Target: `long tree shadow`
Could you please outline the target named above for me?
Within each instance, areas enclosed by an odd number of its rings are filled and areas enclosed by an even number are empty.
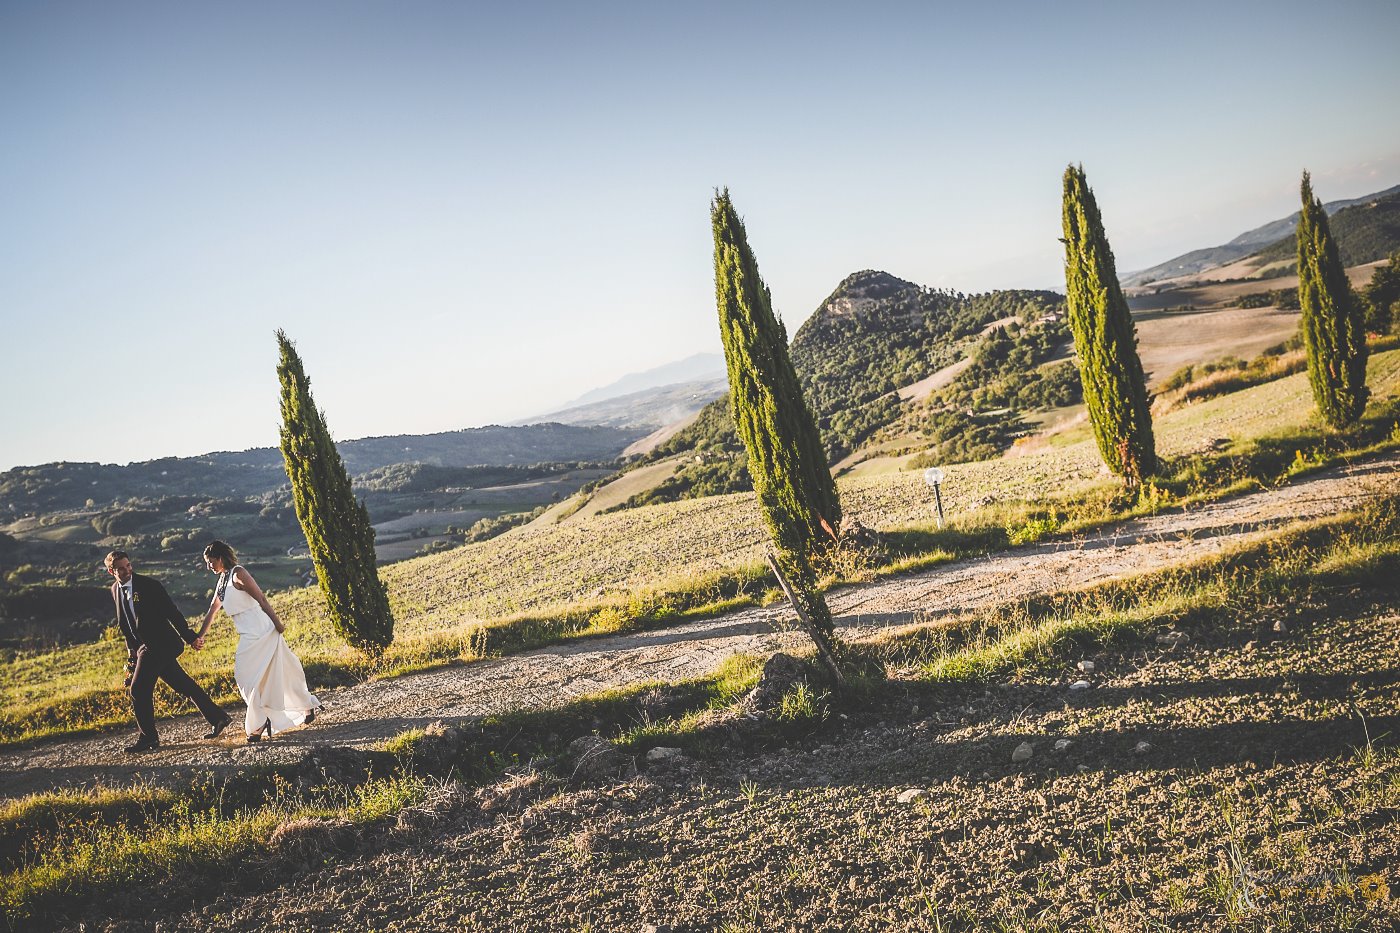
[[[176,788],[211,777],[220,780],[236,777],[253,778],[270,775],[280,769],[302,769],[314,772],[322,760],[341,770],[351,761],[370,761],[359,746],[375,746],[377,741],[365,742],[363,722],[336,724],[320,721],[316,725],[292,729],[255,744],[246,744],[241,738],[212,742],[195,739],[164,741],[159,752],[144,757],[123,755],[120,742],[112,743],[112,759],[106,762],[44,768],[42,775],[20,770],[0,773],[0,798],[16,797],[39,790],[77,789],[143,784]],[[394,736],[438,721],[448,726],[466,727],[480,721],[480,717],[391,717],[372,721],[377,736]],[[210,752],[220,755],[219,761],[207,761]],[[352,781],[363,775],[341,774]]]
[[[1248,764],[1261,767],[1318,762],[1347,756],[1367,747],[1391,748],[1400,743],[1400,714],[1367,718],[1353,717],[1224,723],[1207,726],[1142,727],[1078,733],[1058,752],[1054,747],[1063,735],[1011,730],[969,739],[951,739],[948,734],[836,769],[834,780],[888,787],[938,783],[954,778],[996,780],[1019,774],[1050,776],[1090,771],[1116,773],[1210,769]],[[1011,762],[1011,753],[1024,742],[1032,748],[1031,759],[1019,764]],[[831,776],[815,783],[831,783]]]
[[[1065,706],[1080,708],[1098,706],[1122,706],[1128,702],[1145,698],[1175,699],[1235,696],[1294,694],[1303,699],[1343,699],[1354,695],[1362,689],[1400,684],[1400,668],[1391,667],[1367,672],[1342,672],[1335,674],[1290,673],[1285,675],[1224,678],[1213,678],[1208,680],[1155,683],[1126,687],[1103,686],[1081,691],[1064,691]]]

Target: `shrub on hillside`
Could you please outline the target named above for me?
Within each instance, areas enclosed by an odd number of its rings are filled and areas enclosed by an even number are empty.
[[[652,488],[636,494],[620,505],[606,511],[614,511],[646,505],[753,490],[752,479],[749,473],[747,455],[738,453],[705,453],[701,452],[684,465],[677,472]]]
[[[1208,363],[1188,365],[1177,371],[1161,385],[1154,408],[1160,413],[1187,404],[1230,393],[1305,371],[1307,365],[1305,354],[1299,349],[1287,349],[1294,341],[1268,348],[1260,357],[1248,362],[1232,356]]]
[[[929,466],[985,460],[999,456],[1024,429],[1018,415],[1010,411],[979,413],[945,409],[932,413],[925,423],[924,430],[932,442],[928,449],[910,462],[910,469],[919,469]]]
[[[1289,288],[1249,293],[1241,296],[1233,302],[1233,306],[1245,309],[1275,307],[1284,310],[1300,310],[1297,288]]]
[[[93,517],[90,522],[95,531],[105,537],[129,535],[159,520],[162,513],[153,510],[135,509],[120,509],[113,512],[106,512]]]

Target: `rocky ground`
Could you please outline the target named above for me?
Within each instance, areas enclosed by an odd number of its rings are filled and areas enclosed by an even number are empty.
[[[429,800],[374,836],[325,827],[286,828],[261,864],[196,888],[116,899],[86,913],[87,929],[244,930],[905,930],[1396,929],[1400,889],[1400,754],[1393,750],[1400,719],[1400,650],[1389,588],[1292,608],[1284,615],[1256,611],[1222,628],[1199,627],[1169,646],[1150,636],[1110,651],[1059,657],[990,687],[901,684],[871,709],[848,707],[803,736],[765,748],[686,755],[641,755],[581,781],[525,772],[481,790],[445,782]]]
[[[435,720],[456,721],[488,713],[555,704],[600,690],[652,680],[671,681],[706,674],[735,651],[765,655],[795,642],[793,634],[780,631],[784,609],[747,610],[665,629],[582,640],[490,662],[449,668],[322,692],[328,711],[311,727],[293,731],[256,746],[245,745],[238,734],[219,742],[202,742],[203,721],[191,715],[162,725],[162,750],[134,760],[121,753],[129,735],[109,735],[48,743],[0,753],[0,798],[56,787],[145,782],[180,783],[199,771],[232,774],[256,765],[295,762],[326,746],[365,748]],[[831,605],[848,637],[860,637],[922,619],[1095,584],[1204,557],[1269,534],[1293,520],[1342,512],[1369,497],[1394,492],[1400,485],[1400,457],[1391,455],[1328,471],[1287,486],[1192,509],[1126,523],[1070,540],[1051,541],[919,573],[841,589],[830,596]]]

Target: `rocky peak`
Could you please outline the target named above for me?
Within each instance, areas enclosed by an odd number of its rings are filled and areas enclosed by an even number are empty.
[[[901,293],[920,291],[919,286],[879,270],[864,270],[847,276],[816,312],[819,316],[834,317],[857,315],[869,310],[888,298]]]

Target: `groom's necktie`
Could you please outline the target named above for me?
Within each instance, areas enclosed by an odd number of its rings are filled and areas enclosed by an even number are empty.
[[[129,622],[134,626],[137,621],[137,617],[134,606],[133,597],[134,583],[122,584],[122,589]]]

